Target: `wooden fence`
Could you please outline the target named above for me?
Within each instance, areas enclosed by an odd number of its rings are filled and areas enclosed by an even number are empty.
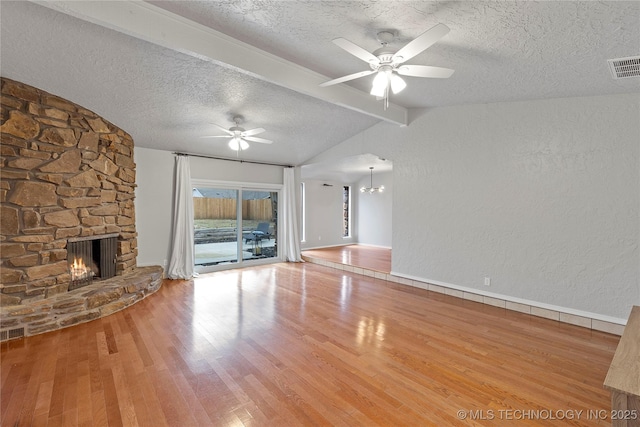
[[[204,197],[202,198],[194,198],[194,219],[236,219],[236,199],[228,199],[208,198]],[[242,212],[243,220],[265,220],[270,221],[273,217],[271,199],[260,199],[256,200],[242,200]]]

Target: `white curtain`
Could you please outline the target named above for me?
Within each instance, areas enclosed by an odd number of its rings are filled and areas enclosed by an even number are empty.
[[[283,213],[284,230],[283,237],[285,260],[291,262],[302,262],[298,224],[297,193],[297,189],[295,182],[294,168],[284,168],[284,187],[283,196],[284,200]]]
[[[174,211],[171,255],[167,275],[171,279],[191,279],[194,275],[194,266],[195,262],[194,247],[194,213],[192,192],[193,192],[190,176],[190,166],[188,156],[178,155],[176,159],[175,185]]]

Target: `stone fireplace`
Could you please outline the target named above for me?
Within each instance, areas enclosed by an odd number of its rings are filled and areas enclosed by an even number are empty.
[[[91,111],[59,97],[15,81],[1,78],[0,151],[0,254],[2,261],[0,275],[0,303],[2,310],[0,330],[19,325],[26,327],[25,335],[48,328],[30,328],[29,318],[16,320],[24,312],[42,322],[41,315],[67,294],[76,293],[82,289],[71,290],[73,258],[69,253],[69,243],[101,239],[113,239],[115,258],[112,266],[115,276],[136,275],[137,237],[135,225],[135,181],[134,144],[131,136]],[[95,284],[91,284],[86,291],[97,291]],[[54,318],[62,317],[59,311]]]

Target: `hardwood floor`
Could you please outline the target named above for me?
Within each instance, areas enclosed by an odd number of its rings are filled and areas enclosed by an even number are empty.
[[[360,245],[347,245],[343,246],[307,250],[303,251],[303,255],[323,259],[329,261],[382,272],[386,273],[390,273],[391,269],[391,249]]]
[[[105,318],[62,330],[2,344],[0,409],[3,426],[243,426],[287,426],[310,425],[362,426],[384,425],[403,426],[507,425],[512,426],[609,425],[610,395],[601,386],[620,337],[316,265],[286,263],[209,274],[194,281],[166,281],[157,293],[129,308]]]

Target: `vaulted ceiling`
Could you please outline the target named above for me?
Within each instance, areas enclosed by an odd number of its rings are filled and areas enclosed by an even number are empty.
[[[259,136],[275,141],[270,145],[252,143],[249,149],[237,155],[245,159],[298,165],[382,120],[410,126],[410,118],[423,109],[464,104],[640,92],[640,78],[613,80],[606,60],[640,54],[640,2],[428,1],[253,1],[221,0],[217,1],[133,2],[0,2],[0,64],[2,75],[37,87],[83,105],[130,132],[138,147],[142,147],[235,158],[223,139],[202,139],[206,135],[221,135],[212,122],[230,128],[233,114],[243,114],[246,128],[263,127],[267,131]],[[320,82],[367,69],[367,65],[330,42],[337,37],[343,37],[372,52],[379,46],[375,36],[382,29],[396,30],[398,48],[439,22],[452,29],[442,40],[411,60],[410,64],[433,65],[457,70],[450,79],[406,78],[409,89],[391,98],[392,105],[385,112],[381,102],[368,94],[372,76],[328,88],[319,88]]]

